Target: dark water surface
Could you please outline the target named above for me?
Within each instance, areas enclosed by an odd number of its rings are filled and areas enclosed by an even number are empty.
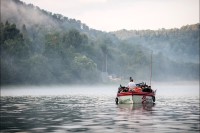
[[[129,132],[154,133],[196,133],[200,131],[199,119],[200,121],[198,86],[192,87],[195,92],[188,95],[179,92],[184,89],[183,87],[171,88],[172,91],[178,92],[177,95],[167,93],[164,86],[157,90],[157,95],[155,104],[122,104],[116,105],[114,99],[115,99],[117,87],[116,86],[108,87],[103,86],[94,89],[94,87],[72,87],[69,90],[69,87],[33,88],[17,88],[13,87],[9,88],[3,88],[1,91],[2,94],[1,99],[1,132],[39,132],[56,132],[60,133],[75,132],[100,133],[114,132],[123,133]]]

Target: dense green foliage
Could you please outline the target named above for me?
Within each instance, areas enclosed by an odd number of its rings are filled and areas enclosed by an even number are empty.
[[[16,27],[15,24],[11,24],[7,22],[5,25],[1,22],[1,29],[2,33],[1,35],[2,39],[1,46],[1,83],[5,84],[14,83],[71,83],[90,81],[98,81],[99,77],[97,76],[98,72],[96,67],[96,63],[85,55],[81,54],[81,49],[84,49],[84,45],[86,45],[88,39],[87,36],[81,34],[76,30],[71,30],[63,34],[55,33],[46,34],[44,39],[44,43],[45,47],[43,51],[33,52],[32,49],[34,42],[32,43],[28,40],[26,40]]]
[[[1,84],[27,84],[72,83],[97,83],[102,82],[102,74],[108,73],[108,74],[127,79],[131,76],[138,80],[149,81],[151,58],[151,50],[154,52],[153,57],[153,80],[199,80],[199,60],[197,60],[197,55],[199,55],[199,24],[188,26],[184,26],[188,28],[154,31],[125,31],[125,30],[116,32],[108,33],[91,29],[87,26],[79,21],[45,11],[31,5],[27,5],[18,0],[2,0],[2,11],[8,13],[2,14],[1,31]],[[35,18],[29,17],[34,14]],[[6,8],[9,4],[10,8]],[[181,58],[182,55],[184,59]]]
[[[199,31],[200,27],[199,22],[198,24],[183,26],[179,29],[162,29],[154,31],[152,30],[144,30],[140,31],[132,30],[131,31],[123,30],[112,32],[114,34],[119,38],[124,41],[131,43],[134,45],[140,44],[154,51],[155,52],[161,52],[162,54],[175,61],[178,61],[198,63],[199,61]]]

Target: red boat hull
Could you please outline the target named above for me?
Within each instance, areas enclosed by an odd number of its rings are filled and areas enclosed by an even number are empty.
[[[152,91],[154,92],[123,92],[117,93],[116,101],[117,105],[119,103],[123,104],[124,103],[151,103],[155,102],[155,95],[156,91]]]

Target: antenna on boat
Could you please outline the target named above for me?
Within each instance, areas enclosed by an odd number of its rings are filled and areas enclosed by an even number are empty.
[[[151,57],[150,70],[150,85],[151,87],[152,74],[152,57],[153,51],[151,49]]]

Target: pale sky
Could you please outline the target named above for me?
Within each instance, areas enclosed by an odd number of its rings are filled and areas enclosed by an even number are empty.
[[[66,17],[74,19],[79,20],[87,25],[91,28],[98,30],[107,31],[114,31],[122,29],[133,30],[143,30],[147,29],[156,30],[163,28],[167,29],[172,28],[179,28],[182,26],[189,24],[194,24],[199,23],[199,0],[21,0],[27,3],[31,3],[36,6],[40,7],[42,9],[55,13],[61,14]]]

